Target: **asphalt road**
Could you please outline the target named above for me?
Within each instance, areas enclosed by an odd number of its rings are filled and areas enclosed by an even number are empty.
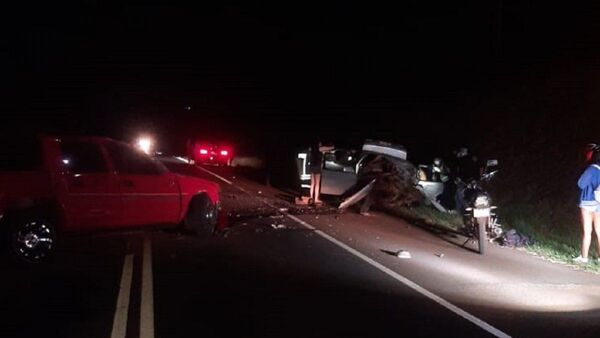
[[[290,202],[291,196],[242,177],[231,168],[208,167],[199,170],[174,161],[167,164],[174,171],[209,178],[222,184],[222,198],[230,229],[207,240],[171,231],[147,230],[64,237],[54,262],[46,266],[34,268],[19,268],[3,263],[0,270],[0,337],[405,337],[476,337],[495,336],[532,337],[597,337],[600,333],[600,277],[544,261],[516,250],[494,247],[484,257],[457,245],[460,239],[448,234],[431,232],[378,212],[368,218],[351,212],[338,214],[328,207],[317,210],[295,208]],[[400,259],[390,254],[400,249],[410,251],[412,259]]]

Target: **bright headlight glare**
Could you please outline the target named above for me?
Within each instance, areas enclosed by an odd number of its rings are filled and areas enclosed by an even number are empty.
[[[478,207],[485,207],[489,206],[489,200],[487,196],[478,196],[475,201],[475,206]]]
[[[147,137],[142,137],[138,139],[137,144],[138,148],[147,154],[150,154],[153,143],[151,139]]]

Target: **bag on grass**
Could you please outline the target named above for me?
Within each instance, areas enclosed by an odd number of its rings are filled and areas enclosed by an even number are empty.
[[[514,247],[522,247],[532,245],[533,243],[532,239],[525,235],[518,232],[514,229],[511,229],[503,234],[501,244],[505,246]]]

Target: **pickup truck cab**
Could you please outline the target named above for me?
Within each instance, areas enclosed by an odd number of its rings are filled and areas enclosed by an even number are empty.
[[[42,137],[33,142],[29,153],[15,152],[13,158],[2,158],[0,165],[0,228],[4,247],[19,260],[31,263],[41,262],[47,258],[54,249],[57,234],[79,231],[110,229],[122,229],[150,225],[183,226],[204,235],[215,231],[220,198],[220,188],[216,183],[198,178],[178,175],[171,172],[161,163],[129,145],[109,138],[93,137]],[[10,161],[26,158],[30,162],[28,167],[10,167]]]

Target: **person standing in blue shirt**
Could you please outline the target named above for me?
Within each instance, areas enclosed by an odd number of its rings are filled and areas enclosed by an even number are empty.
[[[580,177],[578,181],[578,185],[581,190],[579,206],[581,210],[583,230],[581,254],[573,260],[577,263],[588,263],[588,258],[589,248],[591,244],[592,236],[592,230],[595,232],[598,240],[598,252],[600,252],[600,201],[597,201],[594,192],[600,185],[600,146],[595,144],[589,144],[587,158],[592,162]]]

